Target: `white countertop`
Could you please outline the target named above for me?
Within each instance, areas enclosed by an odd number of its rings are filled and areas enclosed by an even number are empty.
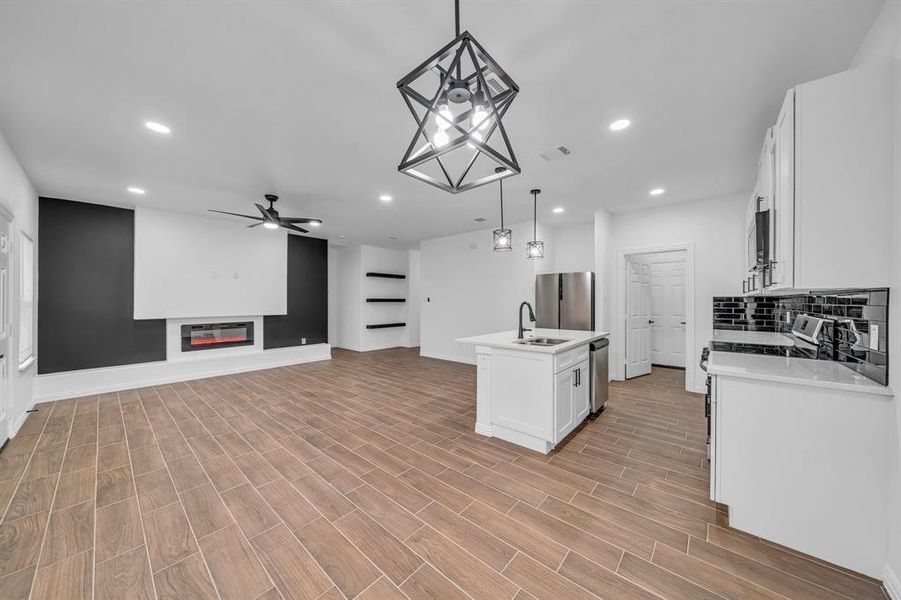
[[[707,372],[712,375],[718,375],[775,382],[779,382],[887,396],[893,396],[891,387],[881,385],[861,375],[838,362],[812,359],[714,351],[709,356]]]
[[[566,339],[566,342],[552,346],[538,346],[513,343],[517,338],[517,331],[513,330],[457,339],[456,342],[461,343],[523,351],[550,354],[556,354],[607,336],[609,332],[597,331],[583,331],[536,328],[532,331],[526,332],[525,337],[544,337],[562,339]]]
[[[795,346],[794,340],[781,333],[771,332],[741,331],[721,330],[714,330],[712,341],[721,342],[758,345],[781,346]]]

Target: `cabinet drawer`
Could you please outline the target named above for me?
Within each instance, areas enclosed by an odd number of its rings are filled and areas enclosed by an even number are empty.
[[[572,367],[578,363],[588,359],[589,355],[589,344],[584,344],[572,350],[566,351],[555,355],[554,369],[554,373],[558,373],[563,370]]]

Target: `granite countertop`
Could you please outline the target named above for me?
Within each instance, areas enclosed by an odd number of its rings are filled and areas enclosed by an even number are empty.
[[[569,350],[573,348],[608,336],[608,332],[600,331],[585,331],[554,329],[535,328],[534,330],[526,333],[526,337],[542,337],[562,339],[568,340],[566,342],[552,346],[537,346],[513,343],[517,338],[517,331],[513,330],[457,339],[456,342],[460,343],[522,351],[550,354],[555,354]]]
[[[861,375],[838,362],[812,359],[714,351],[710,353],[707,368],[708,374],[810,386],[890,397],[894,394],[891,388],[877,383]]]
[[[794,340],[782,333],[770,332],[719,330],[714,330],[712,341],[717,342],[758,345],[779,346],[791,347],[795,345]]]

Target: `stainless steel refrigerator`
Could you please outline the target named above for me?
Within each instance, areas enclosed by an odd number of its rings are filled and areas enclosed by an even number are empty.
[[[540,328],[579,330],[594,330],[595,282],[594,272],[581,272],[540,274],[536,276],[536,326]]]

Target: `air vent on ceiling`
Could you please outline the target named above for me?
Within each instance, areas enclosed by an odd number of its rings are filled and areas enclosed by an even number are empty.
[[[572,153],[567,147],[560,145],[562,146],[553,147],[545,150],[539,153],[539,156],[546,161],[551,161],[566,157]]]
[[[476,222],[484,222],[488,219],[480,217],[479,217],[472,219]]]

